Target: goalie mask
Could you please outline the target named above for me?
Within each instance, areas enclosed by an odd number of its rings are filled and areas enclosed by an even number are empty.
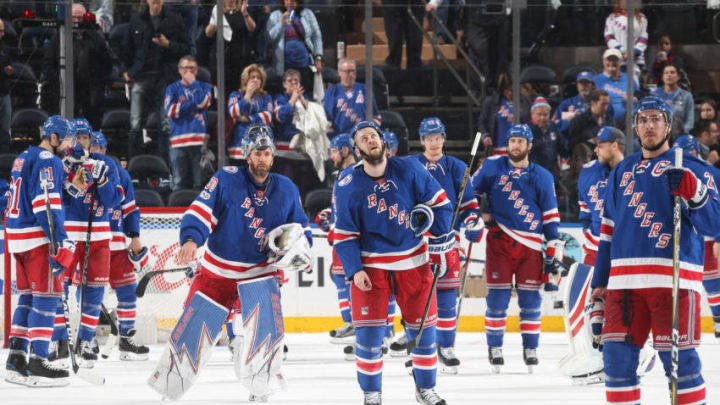
[[[250,128],[246,136],[243,140],[243,152],[246,157],[250,155],[255,149],[262,150],[267,148],[271,148],[274,154],[276,150],[273,141],[273,133],[271,128],[265,125],[257,125]]]

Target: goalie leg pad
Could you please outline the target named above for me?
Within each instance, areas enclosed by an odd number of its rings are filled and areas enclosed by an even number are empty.
[[[503,342],[504,334],[506,326],[506,312],[509,302],[511,293],[511,289],[500,289],[490,288],[486,300],[488,307],[486,311],[485,322],[485,326],[487,342],[489,347],[503,347]]]
[[[456,311],[457,289],[438,289],[437,292],[438,317],[437,326],[437,343],[439,347],[454,347],[456,331]]]
[[[146,383],[165,398],[177,400],[189,389],[197,378],[199,371],[211,357],[213,347],[216,343],[229,311],[222,305],[213,300],[202,292],[198,291],[191,298],[170,336],[169,342],[154,371]]]
[[[706,394],[705,383],[701,373],[701,361],[695,349],[678,350],[678,405],[705,403]],[[669,379],[671,363],[671,355],[670,351],[660,351],[659,354],[665,370],[665,374]]]
[[[345,323],[349,323],[352,322],[352,318],[350,308],[350,287],[344,275],[332,274],[332,279],[337,288],[337,293],[339,306],[342,318]]]
[[[517,289],[518,298],[518,302],[520,309],[520,325],[523,347],[526,348],[536,349],[538,347],[541,323],[541,297],[539,291],[535,290],[531,290]]]
[[[286,389],[286,384],[281,369],[283,358],[283,350],[284,328],[278,284],[273,275],[237,282],[237,289],[241,304],[243,324],[243,342],[242,355],[236,358],[235,369],[242,385],[246,387],[252,394],[258,397],[267,396]]]

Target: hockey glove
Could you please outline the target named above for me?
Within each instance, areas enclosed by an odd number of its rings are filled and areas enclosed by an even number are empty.
[[[544,263],[544,272],[547,274],[558,275],[565,270],[562,261],[564,254],[564,243],[558,239],[554,239],[547,242]]]
[[[478,216],[474,214],[470,214],[464,221],[466,226],[465,236],[468,241],[472,243],[479,243],[483,236],[485,231],[485,225],[482,217]]]
[[[78,144],[67,150],[64,158],[63,159],[63,165],[67,173],[74,171],[75,168],[80,165],[88,159],[89,154],[82,146]]]
[[[194,260],[189,262],[187,266],[187,270],[185,270],[186,277],[191,280],[193,279],[197,270],[197,261],[194,261]]]
[[[331,211],[329,207],[320,211],[316,216],[315,221],[317,225],[322,231],[326,233],[330,231],[330,227]]]
[[[302,271],[306,271],[311,269],[312,257],[310,245],[305,235],[304,230],[300,224],[296,223],[290,223],[278,227],[272,230],[267,236],[267,242],[270,250],[268,262],[273,263],[277,267],[285,270]]]
[[[424,204],[416,204],[410,212],[410,227],[416,237],[422,237],[432,226],[434,219],[434,215],[432,209],[428,206]]]
[[[593,304],[590,314],[590,322],[592,334],[593,341],[592,343],[593,347],[601,351],[602,351],[602,345],[601,341],[602,329],[604,321],[604,314],[605,304],[603,299],[596,299]]]
[[[72,264],[75,252],[75,242],[70,240],[64,240],[61,247],[60,247],[55,255],[50,254],[50,265],[54,276],[57,276],[63,273],[65,269],[69,267]]]
[[[429,238],[428,243],[428,247],[429,257],[431,265],[437,267],[434,271],[440,271],[438,278],[442,278],[447,273],[448,269],[459,269],[459,254],[455,246],[454,232],[451,232],[440,237],[433,238]]]
[[[690,209],[695,209],[704,205],[708,197],[708,191],[706,185],[696,177],[694,173],[688,169],[684,168],[669,168],[665,170],[670,188],[673,194],[681,196],[687,203]]]
[[[97,182],[97,187],[102,187],[107,181],[107,175],[109,168],[105,162],[100,160],[93,160],[92,165],[90,169],[91,175],[94,182]]]
[[[148,251],[148,247],[143,247],[136,255],[130,248],[128,251],[128,257],[133,266],[135,273],[141,273],[147,264],[149,260]]]

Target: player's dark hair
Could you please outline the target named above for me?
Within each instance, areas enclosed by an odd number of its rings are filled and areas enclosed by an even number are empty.
[[[681,75],[681,70],[676,63],[672,62],[666,62],[662,68],[661,74],[664,74],[665,69],[670,66],[675,68],[676,72],[680,77]]]
[[[609,94],[604,90],[600,89],[594,89],[590,91],[587,101],[590,103],[595,102],[597,102],[601,97],[605,96],[608,96],[609,98]]]
[[[294,8],[296,14],[300,15],[300,14],[304,8],[304,0],[296,0],[297,5],[295,9]],[[278,7],[281,12],[283,12],[287,11],[286,6],[285,8],[284,0],[279,0],[278,3]]]
[[[696,122],[693,132],[693,134],[696,138],[700,138],[701,134],[705,132],[710,132],[711,130],[711,124],[715,121],[706,119],[701,119]]]

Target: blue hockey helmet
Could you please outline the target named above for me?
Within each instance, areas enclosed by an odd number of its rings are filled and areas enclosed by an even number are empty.
[[[383,133],[383,137],[388,149],[388,150],[392,151],[397,149],[399,145],[398,139],[395,133],[391,131],[384,131]]]
[[[509,129],[507,133],[507,140],[513,137],[517,137],[526,138],[528,145],[532,143],[533,139],[533,134],[531,128],[526,124],[516,124]]]
[[[679,137],[675,140],[674,146],[681,148],[689,152],[695,151],[697,156],[700,156],[701,151],[700,144],[694,136],[686,134]]]
[[[658,111],[664,114],[668,126],[672,125],[672,113],[670,108],[667,103],[663,100],[657,97],[653,96],[649,96],[642,99],[635,104],[633,114],[633,125],[637,126],[637,124],[639,113],[646,111]]]
[[[349,133],[341,133],[332,138],[330,142],[330,148],[337,148],[339,152],[344,147],[348,147],[352,152],[353,147],[351,139]]]
[[[103,134],[99,131],[94,131],[93,130],[91,139],[90,146],[97,146],[104,150],[105,149],[106,149],[108,144],[107,140]]]
[[[445,137],[446,133],[445,127],[442,122],[438,117],[430,117],[423,119],[419,127],[419,136],[421,141],[425,138],[423,137],[433,134],[441,134]]]
[[[364,128],[370,128],[374,129],[381,138],[383,137],[383,132],[381,128],[377,122],[373,121],[362,121],[355,124],[350,131],[350,135],[354,144],[354,138],[358,131]]]
[[[275,146],[273,140],[274,137],[272,129],[266,125],[254,125],[248,130],[247,134],[243,140],[243,150],[246,157],[250,155],[253,150],[261,150],[269,148],[275,153]]]
[[[93,131],[93,130],[89,122],[84,118],[77,118],[72,120],[73,125],[74,125],[76,135],[77,134],[86,134],[91,135]]]
[[[69,121],[63,117],[59,115],[53,115],[46,120],[43,125],[42,130],[42,136],[48,138],[53,133],[57,134],[59,141],[61,142],[67,137],[75,138],[75,134],[74,125]]]

